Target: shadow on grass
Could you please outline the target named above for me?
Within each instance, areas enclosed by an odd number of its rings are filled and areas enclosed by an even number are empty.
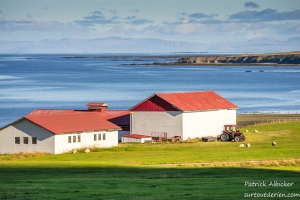
[[[300,193],[300,173],[298,172],[264,169],[238,168],[209,168],[205,167],[201,168],[173,168],[151,167],[118,167],[114,166],[98,167],[58,167],[0,167],[0,199],[40,199],[44,198],[49,199],[225,199],[232,198],[237,199],[245,197],[246,194],[257,193],[275,193],[279,194]],[[291,183],[290,186],[275,186],[277,183]],[[255,186],[251,183],[257,183]]]

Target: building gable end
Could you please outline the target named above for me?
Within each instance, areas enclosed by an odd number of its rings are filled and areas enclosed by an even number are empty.
[[[148,99],[147,99],[131,109],[131,111],[181,111],[173,106],[173,105],[161,98],[156,95],[153,95],[153,96]]]

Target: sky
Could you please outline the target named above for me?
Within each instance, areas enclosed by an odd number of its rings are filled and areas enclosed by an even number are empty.
[[[176,41],[190,41],[204,43],[224,41],[228,42],[235,41],[246,41],[257,38],[269,38],[282,41],[295,37],[300,37],[300,0],[258,0],[252,1],[232,0],[138,0],[0,0],[0,41],[37,41],[49,39],[54,40],[59,40],[63,38],[84,39],[91,39],[109,37],[136,38],[153,38]]]

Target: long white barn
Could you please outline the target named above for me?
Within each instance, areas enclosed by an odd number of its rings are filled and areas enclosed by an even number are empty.
[[[199,92],[190,92],[168,93],[162,93],[154,94],[139,103],[131,108],[131,134],[140,134],[150,136],[165,135],[169,138],[176,136],[180,136],[184,140],[192,138],[207,136],[215,136],[220,134],[223,128],[224,124],[236,124],[236,110],[238,107],[229,101],[212,91],[203,91]]]
[[[64,153],[75,149],[93,147],[107,147],[118,146],[118,138],[119,133],[128,133],[125,129],[129,128],[129,125],[127,128],[127,117],[129,120],[129,111],[106,111],[107,104],[104,107],[94,103],[93,106],[97,105],[97,108],[91,108],[85,111],[65,110],[36,110],[20,119],[4,127],[0,128],[0,154],[10,154],[24,152],[32,153],[33,152],[44,152],[54,154]],[[122,128],[114,123],[125,124]],[[109,122],[114,121],[115,123]]]

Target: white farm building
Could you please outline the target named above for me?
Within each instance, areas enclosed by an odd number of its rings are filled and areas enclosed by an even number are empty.
[[[64,153],[74,149],[94,147],[109,147],[118,146],[118,142],[121,134],[129,133],[129,111],[127,110],[106,110],[108,104],[93,102],[88,104],[90,110],[35,110],[22,118],[5,126],[0,129],[0,154],[10,154],[24,152],[24,153],[41,152],[56,154]]]
[[[215,136],[220,134],[225,124],[236,124],[236,110],[238,107],[226,99],[212,91],[203,91],[199,92],[189,92],[167,93],[162,93],[154,94],[134,106],[130,109],[131,113],[131,134],[140,134],[154,137],[155,136],[163,135],[168,138],[179,136],[184,140],[192,138],[207,136]]]

